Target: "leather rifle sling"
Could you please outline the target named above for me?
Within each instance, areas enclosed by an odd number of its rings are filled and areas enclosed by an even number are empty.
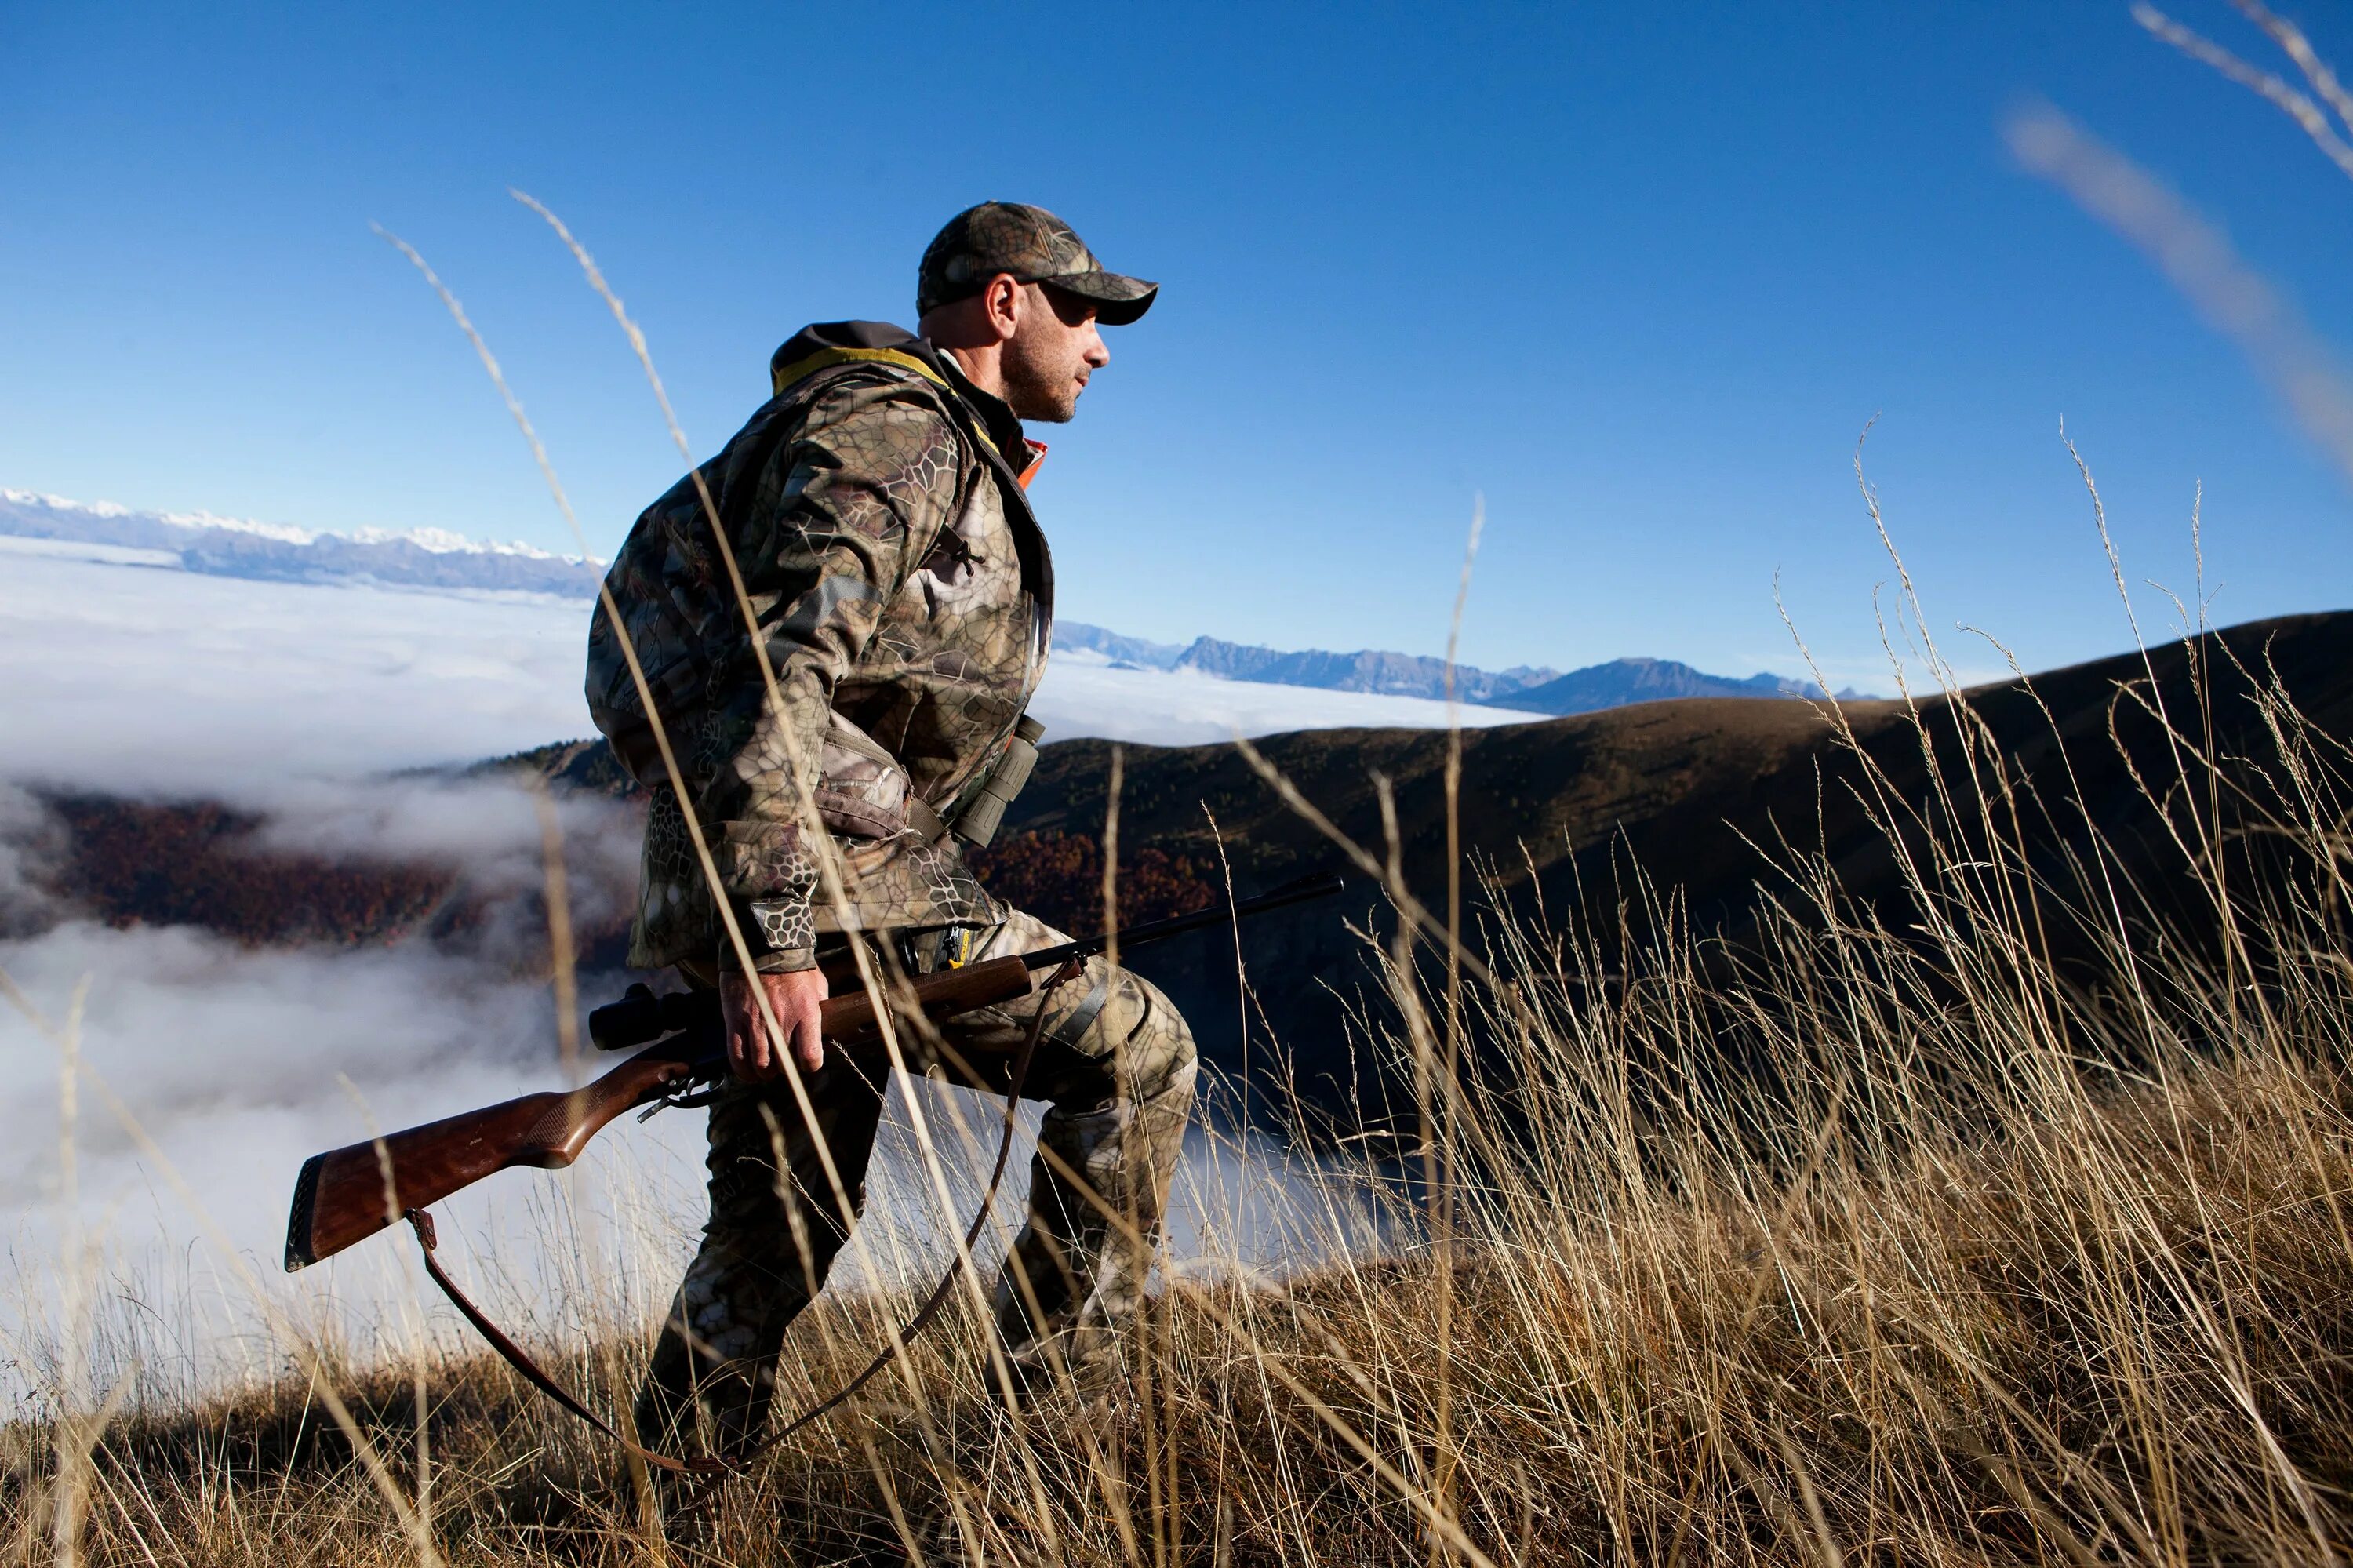
[[[1048,1001],[1060,987],[1083,973],[1083,961],[1075,957],[1065,961],[1039,991],[1038,1009],[1024,1037],[1008,1081],[1006,1118],[992,1171],[957,1255],[920,1308],[865,1367],[830,1395],[734,1456],[679,1458],[657,1453],[628,1438],[568,1391],[483,1312],[444,1270],[436,1256],[437,1236],[430,1214],[416,1208],[405,1214],[417,1233],[428,1276],[491,1347],[544,1395],[643,1461],[670,1472],[705,1476],[704,1487],[678,1511],[681,1514],[699,1509],[728,1476],[744,1470],[752,1459],[840,1406],[910,1346],[944,1306],[970,1250],[985,1229],[1009,1161],[1020,1097],[1044,1030]]]
[[[493,1350],[543,1394],[648,1464],[673,1472],[697,1474],[726,1471],[727,1462],[714,1457],[675,1458],[649,1450],[625,1436],[593,1411],[536,1363],[533,1357],[498,1327],[442,1268],[436,1255],[437,1233],[428,1212],[412,1208],[405,1216],[416,1230],[428,1276]]]

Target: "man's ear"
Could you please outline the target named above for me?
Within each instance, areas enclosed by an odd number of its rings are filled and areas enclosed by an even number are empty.
[[[1011,340],[1018,327],[1021,286],[1010,273],[999,273],[990,279],[981,295],[985,313],[991,328],[1000,342]]]

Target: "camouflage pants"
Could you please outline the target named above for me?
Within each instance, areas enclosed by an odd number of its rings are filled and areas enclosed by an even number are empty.
[[[1032,1169],[1027,1219],[996,1287],[996,1330],[1018,1381],[1104,1371],[1142,1288],[1194,1092],[1195,1046],[1184,1019],[1154,986],[1098,959],[1044,1001],[1048,1018],[1023,1095],[1049,1102]],[[754,1439],[766,1422],[776,1361],[787,1326],[818,1291],[842,1245],[864,1198],[864,1180],[882,1107],[882,1077],[830,1054],[823,1069],[804,1078],[834,1171],[831,1178],[788,1084],[729,1085],[709,1111],[710,1221],[661,1331],[637,1406],[641,1436],[661,1451],[681,1452],[698,1427],[706,1451],[733,1452]],[[1034,996],[943,1022],[945,1043],[971,1060],[1006,1060],[1029,1030],[1041,1001]],[[1018,910],[976,940],[973,960],[1061,944],[1066,937]]]

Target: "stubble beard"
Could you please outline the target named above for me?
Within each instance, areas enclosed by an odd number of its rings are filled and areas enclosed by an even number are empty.
[[[1052,423],[1069,422],[1074,416],[1081,388],[1072,366],[1050,362],[1018,336],[1007,344],[1000,361],[1000,372],[1006,390],[1006,400],[1017,417],[1025,420]]]

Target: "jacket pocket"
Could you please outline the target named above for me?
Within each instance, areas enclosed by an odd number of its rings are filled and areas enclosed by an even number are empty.
[[[836,712],[830,714],[820,754],[820,776],[814,800],[820,820],[832,831],[853,838],[886,838],[907,830],[908,775],[893,757],[856,725]]]

